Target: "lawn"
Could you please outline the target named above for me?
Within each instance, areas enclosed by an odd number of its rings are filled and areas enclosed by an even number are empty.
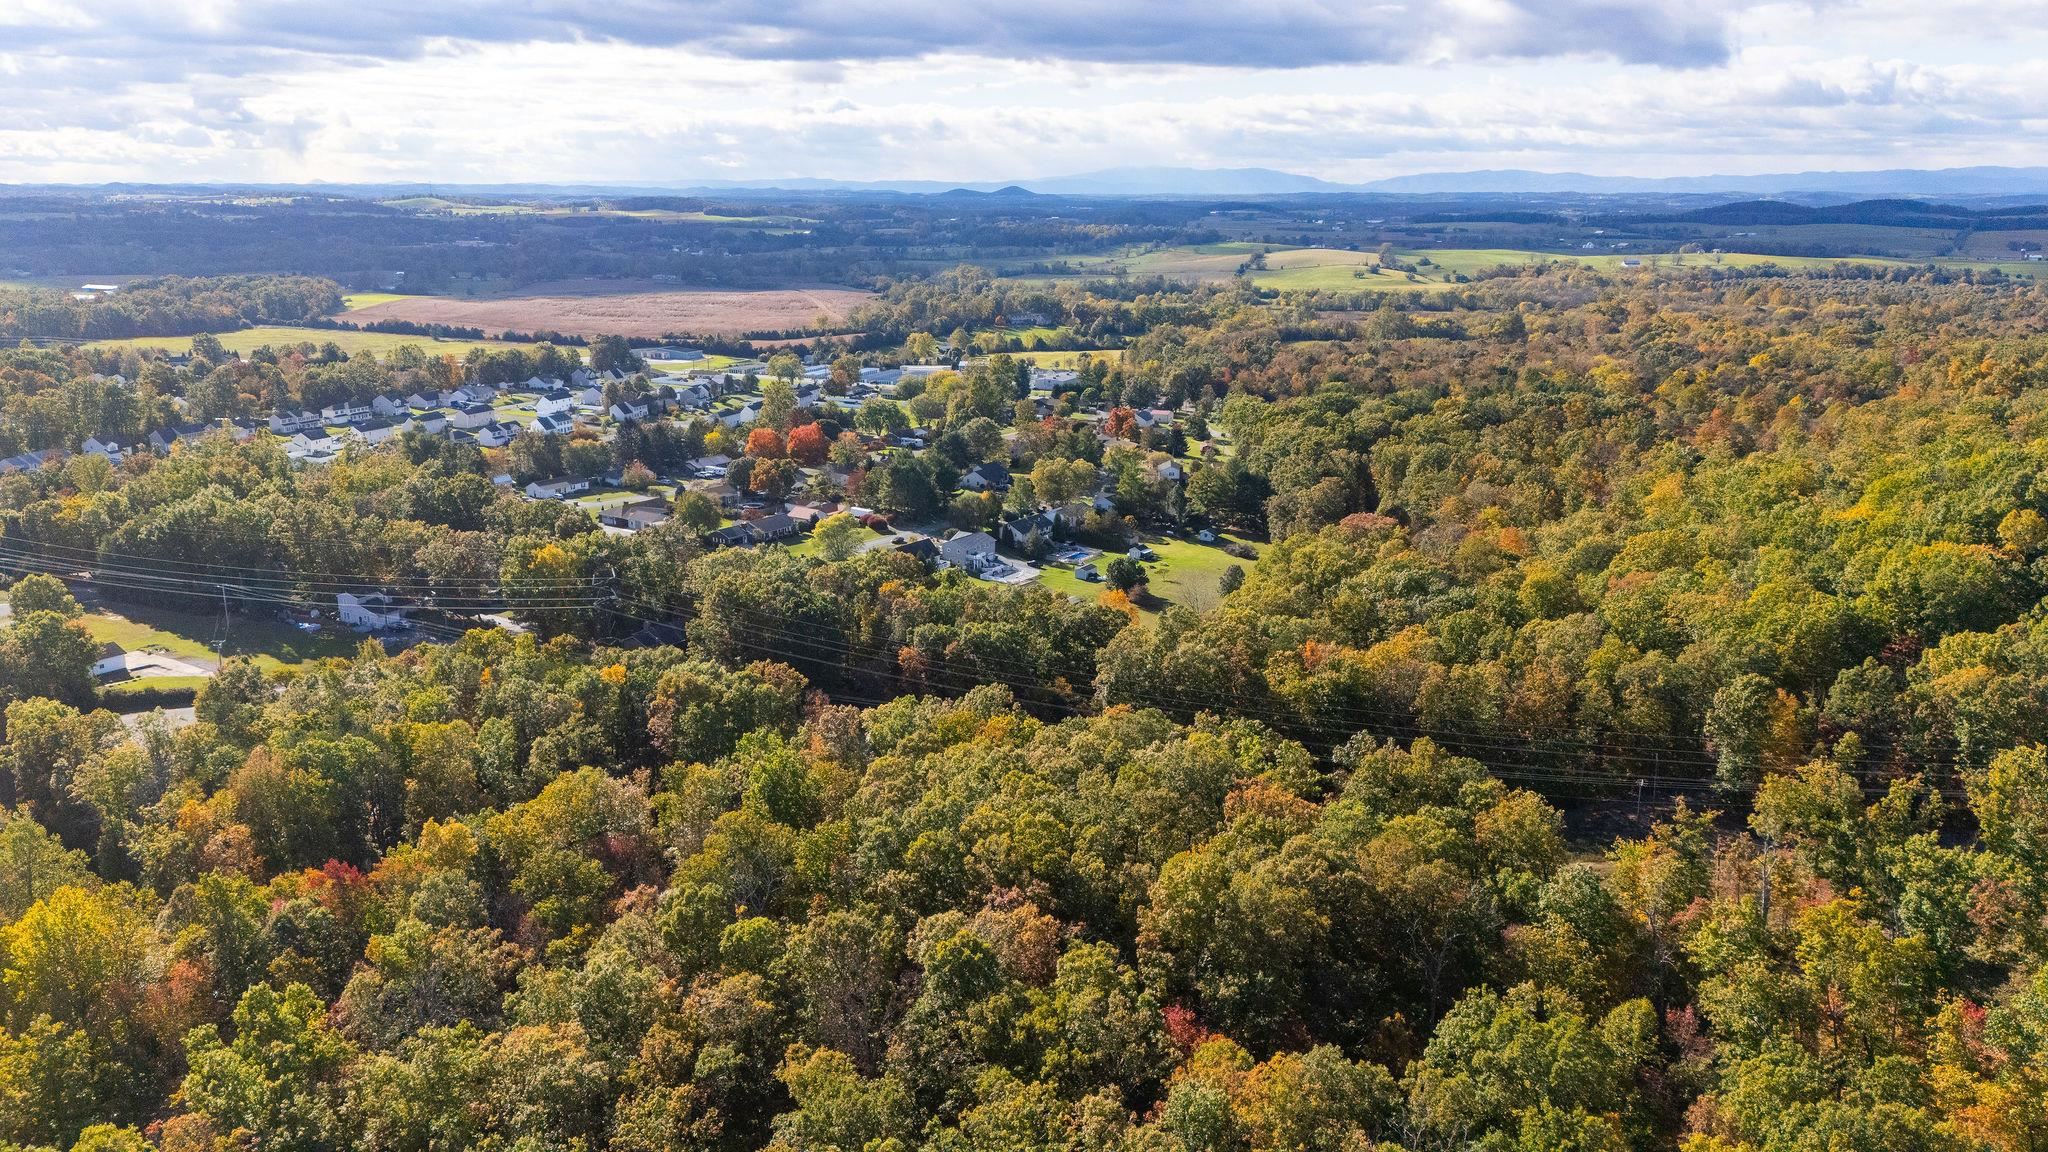
[[[1148,614],[1155,614],[1170,603],[1202,611],[1216,606],[1222,599],[1219,583],[1224,573],[1233,563],[1250,571],[1257,562],[1235,558],[1223,551],[1222,541],[1238,539],[1227,534],[1216,544],[1202,544],[1189,539],[1147,536],[1144,542],[1158,555],[1158,560],[1143,564],[1149,579],[1150,599],[1139,607]],[[1094,603],[1109,585],[1082,581],[1075,576],[1072,567],[1041,567],[1040,585],[1052,591],[1062,592],[1088,603]],[[1107,553],[1093,561],[1101,571],[1115,556]],[[1238,540],[1258,550],[1262,547],[1254,542]]]
[[[694,361],[665,361],[649,362],[649,368],[654,371],[674,375],[716,372],[724,371],[742,362],[740,358],[726,355],[708,354]]]
[[[795,542],[785,545],[793,555],[822,557],[819,540],[808,532]],[[884,535],[865,526],[861,526],[854,542],[855,548]]]
[[[1226,535],[1216,544],[1202,544],[1189,539],[1166,538],[1148,539],[1146,543],[1160,559],[1145,564],[1153,597],[1200,610],[1215,606],[1222,598],[1219,583],[1225,571],[1234,564],[1249,570],[1257,563],[1232,557],[1223,550],[1222,543],[1233,538]]]
[[[516,346],[497,341],[444,340],[414,335],[280,326],[260,326],[215,334],[228,351],[245,354],[265,345],[282,348],[309,342],[317,346],[332,342],[350,356],[365,353],[381,357],[412,344],[430,355],[466,356],[473,348],[496,349]],[[133,337],[92,342],[92,348],[158,348],[174,354],[190,353],[192,337]]]
[[[174,657],[211,666],[215,660],[212,642],[223,630],[218,613],[189,613],[156,606],[125,603],[84,616],[84,622],[95,641],[116,643],[126,650],[159,649]],[[267,616],[244,613],[231,616],[225,634],[224,656],[252,656],[268,670],[316,659],[354,654],[363,638],[331,621],[322,633],[308,635]]]
[[[127,680],[101,685],[100,690],[103,698],[110,697],[117,701],[119,697],[137,694],[144,692],[197,691],[204,687],[211,678],[203,676],[154,676]]]

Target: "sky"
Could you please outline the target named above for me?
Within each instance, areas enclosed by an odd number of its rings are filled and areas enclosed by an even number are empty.
[[[1805,170],[2048,164],[2048,5],[2038,0],[1292,0],[720,0],[0,0],[0,183],[196,182],[687,183],[694,179],[1013,180],[1136,165],[1274,168],[1348,182],[1419,172],[1511,168],[1648,176],[1768,173]]]

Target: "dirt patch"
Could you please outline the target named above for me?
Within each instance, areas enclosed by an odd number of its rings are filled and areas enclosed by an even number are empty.
[[[409,297],[346,312],[339,318],[362,324],[388,320],[478,328],[493,336],[505,331],[532,332],[545,330],[585,336],[607,335],[656,336],[668,333],[723,335],[815,328],[822,316],[827,326],[839,324],[853,308],[872,298],[870,293],[847,289],[817,288],[750,291],[675,289],[636,291],[585,289],[580,285],[546,285],[558,291],[496,298]]]

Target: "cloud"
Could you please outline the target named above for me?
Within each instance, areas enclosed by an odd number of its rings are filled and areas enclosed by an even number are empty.
[[[986,0],[953,6],[897,0],[574,3],[570,1],[0,0],[0,180],[404,180],[688,183],[691,178],[1014,179],[1125,165],[1271,166],[1349,181],[1437,168],[1527,167],[1646,174],[2044,161],[2048,99],[2013,62],[2037,59],[2048,19],[2013,0],[1964,0],[1991,24],[1943,26],[1905,0],[1383,0],[1252,0],[1234,5]]]
[[[1,19],[20,55],[146,62],[155,77],[183,68],[229,74],[296,54],[362,59],[415,58],[439,42],[508,43],[592,41],[674,47],[745,60],[860,61],[910,59],[943,53],[1002,59],[1282,68],[1445,59],[1537,59],[1576,55],[1672,67],[1705,67],[1727,59],[1736,0],[1265,0],[1213,4],[1180,0],[960,0],[436,0],[356,0],[346,4],[279,0],[32,0]]]

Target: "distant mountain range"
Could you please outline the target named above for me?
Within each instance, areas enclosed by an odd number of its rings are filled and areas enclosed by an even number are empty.
[[[1117,167],[1071,175],[997,182],[955,184],[933,181],[734,180],[694,185],[706,189],[774,189],[822,191],[889,191],[917,194],[957,192],[1092,196],[1260,196],[1318,194],[1457,195],[1654,194],[1691,195],[1762,195],[1821,194],[1853,197],[1916,196],[2008,196],[2048,194],[2048,167],[1970,167],[1933,170],[1815,171],[1770,174],[1662,177],[1509,170],[1423,173],[1350,184],[1266,168],[1154,167]]]
[[[1927,170],[1820,171],[1738,176],[1599,176],[1581,173],[1510,170],[1423,173],[1350,184],[1266,168],[1153,167],[1119,167],[1043,178],[967,183],[927,180],[837,180],[806,177],[564,184],[325,184],[270,186],[361,195],[613,195],[617,194],[787,192],[1025,197],[1032,195],[1099,197],[1125,196],[1223,198],[1332,194],[1406,196],[1647,196],[1796,197],[1849,200],[1894,197],[2015,197],[2048,195],[2048,167],[1970,167]],[[218,187],[203,185],[136,185],[94,185],[100,190]]]
[[[1742,176],[1654,177],[1622,177],[1512,170],[1430,173],[1390,178],[1355,186],[1347,190],[1399,194],[1542,194],[1565,193],[1608,194],[1742,194],[1765,195],[1824,193],[1864,197],[1964,195],[1969,196],[2030,195],[2048,193],[2048,167],[2008,167],[1982,166],[1932,170],[1816,171]]]

